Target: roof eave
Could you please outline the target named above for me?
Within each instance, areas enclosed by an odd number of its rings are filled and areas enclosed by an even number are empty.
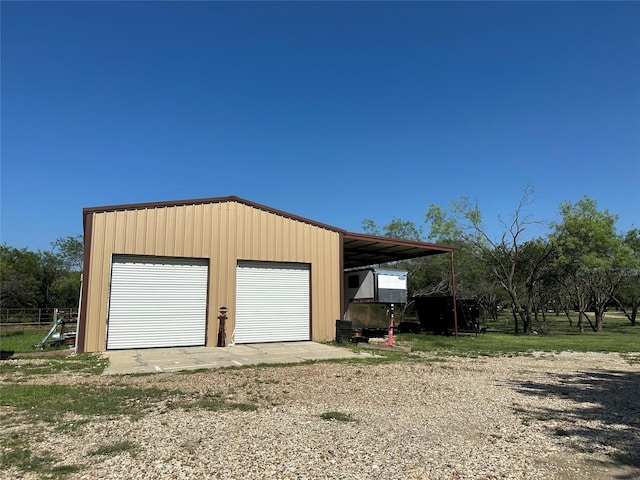
[[[360,240],[365,241],[370,241],[378,243],[386,243],[396,245],[401,245],[409,247],[414,247],[423,248],[426,250],[431,250],[438,251],[438,253],[447,253],[458,249],[457,246],[425,242],[403,239],[381,236],[372,235],[350,232],[346,232],[342,235],[344,239]]]
[[[345,230],[334,226],[315,221],[310,219],[254,202],[232,195],[233,196],[216,197],[182,200],[125,204],[107,206],[89,207],[83,209],[83,221],[89,214],[131,210],[135,210],[195,205],[217,203],[234,202],[265,211],[273,214],[335,232],[344,234]]]

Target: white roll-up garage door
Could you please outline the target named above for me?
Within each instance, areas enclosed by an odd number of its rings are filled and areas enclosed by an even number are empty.
[[[118,349],[187,346],[201,346],[205,344],[208,267],[207,260],[196,259],[120,256],[113,256],[107,338],[107,349]]]
[[[235,343],[254,343],[288,341],[302,341],[310,339],[310,271],[308,264],[289,264],[265,262],[239,262],[237,267]]]

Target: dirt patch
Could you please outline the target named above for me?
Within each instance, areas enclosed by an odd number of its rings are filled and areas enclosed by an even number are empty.
[[[74,349],[62,349],[60,350],[42,350],[31,352],[22,352],[18,353],[6,352],[11,354],[6,358],[17,359],[23,358],[44,357],[66,357],[74,354]]]

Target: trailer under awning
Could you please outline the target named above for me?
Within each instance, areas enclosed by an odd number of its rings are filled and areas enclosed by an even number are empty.
[[[349,269],[370,266],[439,254],[449,253],[451,261],[451,282],[453,305],[456,305],[456,285],[453,253],[457,248],[453,246],[370,235],[347,232],[341,232],[343,269]],[[453,309],[454,327],[454,332],[456,339],[458,335],[457,309]],[[344,284],[340,288],[344,292]],[[344,309],[341,315],[344,316]]]
[[[456,247],[445,245],[399,239],[355,233],[345,232],[342,236],[343,260],[345,269],[375,265],[444,253],[449,253],[455,251]]]

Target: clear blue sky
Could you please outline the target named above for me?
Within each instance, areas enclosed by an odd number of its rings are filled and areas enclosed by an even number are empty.
[[[55,238],[82,233],[82,207],[233,195],[352,231],[360,231],[364,217],[383,224],[396,217],[420,223],[430,203],[443,206],[465,194],[477,200],[489,226],[513,212],[527,184],[538,191],[528,213],[538,220],[557,221],[557,207],[563,200],[576,201],[586,194],[620,218],[620,231],[640,226],[640,2],[453,2],[445,3],[241,2],[1,2],[1,241],[18,248],[47,249]]]

